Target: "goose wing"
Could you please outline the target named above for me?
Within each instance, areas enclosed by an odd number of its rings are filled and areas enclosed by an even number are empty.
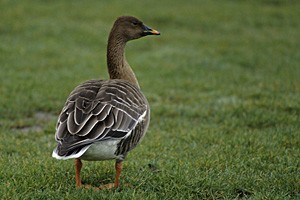
[[[120,139],[120,140],[129,136],[135,128],[138,123],[146,116],[146,113],[149,108],[147,100],[138,88],[126,81],[118,80],[117,79],[104,81],[98,80],[93,80],[85,82],[74,89],[67,100],[58,119],[56,130],[55,138],[58,143],[58,147],[54,151],[61,159],[71,157],[88,148],[92,143],[103,140],[114,139]]]

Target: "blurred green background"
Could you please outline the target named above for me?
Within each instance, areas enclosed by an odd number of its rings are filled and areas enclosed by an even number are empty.
[[[217,199],[249,198],[254,199],[300,199],[300,179],[299,166],[300,142],[300,2],[295,0],[259,0],[247,1],[229,0],[219,1],[199,0],[183,1],[179,0],[153,1],[98,1],[94,0],[80,1],[33,1],[0,0],[0,180],[0,194],[3,199]],[[69,93],[75,86],[88,79],[107,79],[106,60],[106,46],[108,34],[115,19],[121,15],[135,15],[149,26],[161,32],[159,37],[148,37],[128,43],[126,54],[128,61],[136,73],[143,91],[150,103],[152,116],[149,131],[141,145],[131,152],[125,162],[121,182],[131,184],[116,191],[100,191],[75,189],[73,161],[58,161],[51,158],[51,153],[55,145],[54,136],[56,119]],[[113,161],[99,162],[84,162],[83,182],[96,186],[110,182],[114,179]]]

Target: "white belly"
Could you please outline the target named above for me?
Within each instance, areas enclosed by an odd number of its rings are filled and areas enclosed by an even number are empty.
[[[118,157],[114,154],[117,149],[117,144],[118,144],[120,140],[105,140],[103,141],[97,142],[92,144],[85,152],[80,158],[80,159],[93,161],[100,160],[104,160],[115,159]]]

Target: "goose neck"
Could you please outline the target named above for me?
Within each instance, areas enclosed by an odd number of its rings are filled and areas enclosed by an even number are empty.
[[[122,40],[122,37],[118,37],[118,35],[115,35],[111,34],[108,41],[107,54],[107,63],[110,79],[121,79],[126,80],[139,87],[139,85],[135,75],[133,71],[127,61],[125,55],[125,51],[126,41]]]

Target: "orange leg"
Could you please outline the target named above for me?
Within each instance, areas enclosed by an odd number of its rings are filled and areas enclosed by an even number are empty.
[[[122,169],[122,161],[116,161],[115,166],[116,173],[115,177],[115,181],[114,186],[116,188],[120,186],[120,177]]]
[[[115,177],[115,181],[113,185],[112,183],[100,186],[98,189],[107,189],[118,188],[120,185],[120,177],[122,169],[122,161],[116,161],[115,166],[116,173]],[[75,159],[76,182],[76,187],[81,187],[82,185],[81,179],[80,176],[80,172],[82,167],[82,163],[80,159],[78,158]],[[91,186],[87,185],[86,188],[91,188]]]
[[[98,189],[102,190],[105,189],[113,189],[113,188],[115,189],[119,187],[120,185],[120,177],[122,169],[122,161],[116,161],[115,166],[116,173],[115,178],[115,182],[113,183],[106,184],[99,187]]]
[[[75,161],[76,178],[76,187],[81,187],[82,185],[82,183],[80,177],[80,172],[82,167],[82,163],[80,159],[76,158]]]

